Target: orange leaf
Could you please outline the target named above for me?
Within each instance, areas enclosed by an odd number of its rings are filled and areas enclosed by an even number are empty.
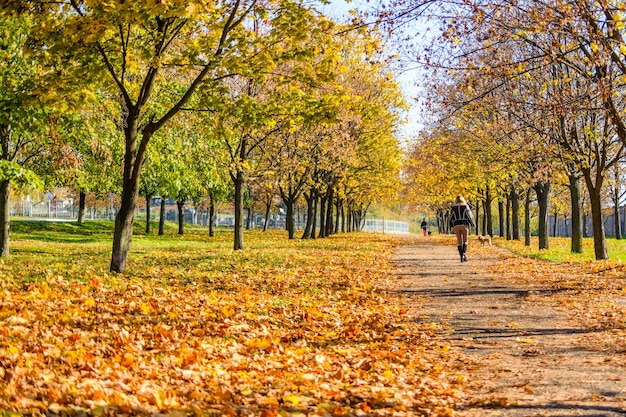
[[[238,415],[237,411],[234,409],[228,406],[226,406],[221,410],[221,414],[225,416],[230,416],[234,417]]]
[[[277,414],[277,409],[273,409],[267,409],[261,410],[260,414],[258,415],[261,417],[275,417]]]
[[[101,390],[97,390],[93,392],[91,397],[93,401],[100,401],[105,399],[106,398],[106,394],[102,391]]]

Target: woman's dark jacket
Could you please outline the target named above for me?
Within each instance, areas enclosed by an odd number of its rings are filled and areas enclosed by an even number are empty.
[[[470,226],[475,227],[475,223],[470,207],[467,205],[460,204],[456,204],[451,207],[450,216],[450,226],[451,228],[458,225]]]

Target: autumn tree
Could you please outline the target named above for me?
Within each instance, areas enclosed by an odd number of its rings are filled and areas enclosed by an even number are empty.
[[[151,137],[177,114],[200,88],[211,85],[210,81],[222,79],[233,74],[257,71],[271,63],[268,57],[270,46],[286,36],[298,36],[308,29],[306,8],[299,3],[249,0],[240,0],[209,3],[202,1],[175,1],[167,3],[149,3],[138,1],[95,2],[79,1],[51,3],[45,2],[10,2],[4,10],[26,9],[38,21],[29,41],[41,60],[50,61],[62,57],[68,64],[54,69],[49,75],[53,79],[56,74],[67,80],[93,81],[119,96],[124,120],[122,124],[125,147],[122,200],[116,219],[111,264],[111,271],[124,272],[132,238],[133,215],[139,190],[140,172]],[[170,75],[182,72],[192,77],[187,85],[174,88],[169,84]],[[263,22],[268,29],[261,34],[254,30],[255,22]],[[159,97],[159,106],[153,105],[155,97]]]
[[[442,25],[441,38],[449,48],[438,48],[442,55],[436,56],[438,68],[448,68],[450,75],[458,80],[457,92],[465,97],[461,100],[453,100],[466,110],[474,103],[484,103],[496,95],[498,113],[514,121],[538,140],[532,142],[546,151],[560,145],[563,153],[571,153],[585,161],[575,165],[565,164],[569,168],[573,206],[577,206],[577,171],[583,176],[585,168],[591,166],[595,177],[585,176],[586,186],[592,190],[601,188],[605,162],[613,147],[606,144],[600,146],[604,151],[587,154],[569,149],[567,143],[574,136],[558,133],[564,128],[567,132],[571,123],[593,113],[598,121],[609,120],[615,128],[614,132],[619,136],[620,123],[619,110],[621,105],[615,98],[614,70],[606,63],[613,62],[619,69],[619,44],[609,40],[606,35],[593,26],[606,18],[597,7],[592,11],[585,9],[585,5],[574,2],[566,2],[551,6],[537,2],[529,2],[522,8],[515,2],[493,0],[489,2],[469,2],[464,5],[446,4],[456,24]],[[540,210],[539,246],[547,248],[547,206],[551,186],[548,174],[559,157],[559,152],[541,152],[538,147],[530,172],[534,172],[531,183],[537,194]],[[596,257],[601,260],[605,255],[602,249],[602,224],[598,222],[596,230]],[[596,205],[596,212],[600,212],[598,193],[590,193]],[[590,105],[580,102],[585,96],[595,101]],[[572,248],[578,251],[579,247],[573,239]],[[613,129],[605,124],[605,133]],[[597,112],[603,106],[607,113]],[[602,219],[596,215],[594,223]],[[611,39],[618,39],[614,32]],[[564,158],[570,161],[571,154]]]
[[[37,69],[25,55],[27,35],[33,24],[27,16],[0,15],[0,33],[4,34],[0,42],[0,77],[3,81],[0,85],[0,256],[5,257],[9,255],[10,239],[10,206],[11,184],[42,184],[29,165],[36,158],[43,158],[46,153],[49,158],[54,148],[50,147],[45,126],[48,120],[48,115],[41,102],[36,99],[38,86]]]
[[[122,157],[124,152],[118,140],[120,130],[116,123],[118,112],[117,104],[108,96],[96,93],[89,102],[84,103],[72,111],[66,111],[64,115],[56,119],[55,128],[60,141],[66,148],[65,163],[58,175],[57,184],[72,187],[78,194],[78,222],[83,224],[85,215],[87,194],[92,193],[99,198],[104,198],[110,193],[119,193],[121,189],[122,172],[118,162]],[[67,160],[73,160],[73,164],[68,164]]]

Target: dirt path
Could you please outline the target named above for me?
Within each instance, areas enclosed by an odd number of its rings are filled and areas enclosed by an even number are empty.
[[[502,251],[495,248],[481,247],[474,241],[470,241],[469,261],[460,264],[455,246],[445,246],[428,238],[409,240],[397,250],[395,261],[397,268],[397,289],[405,294],[409,311],[419,323],[432,323],[450,346],[468,358],[466,391],[469,399],[457,416],[626,416],[626,346],[602,343],[607,334],[602,331],[590,329],[559,305],[554,289],[534,287],[502,278],[502,263],[506,261]]]

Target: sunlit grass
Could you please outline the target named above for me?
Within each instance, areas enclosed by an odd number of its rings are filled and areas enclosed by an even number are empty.
[[[298,274],[302,276],[303,288],[318,275],[333,269],[347,268],[350,263],[363,262],[365,268],[375,254],[382,254],[392,246],[393,237],[362,233],[338,234],[325,239],[303,240],[299,239],[289,240],[285,230],[246,230],[244,234],[245,251],[233,251],[233,229],[216,229],[214,237],[209,236],[208,228],[186,225],[184,235],[178,235],[177,223],[167,222],[164,236],[158,236],[156,227],[146,236],[143,222],[136,222],[131,251],[129,251],[126,277],[186,285],[190,283],[227,290],[234,289],[233,273],[253,287],[270,288],[277,285],[268,283],[268,277],[289,275],[296,283]],[[114,225],[112,221],[88,221],[82,225],[74,222],[56,222],[12,221],[11,257],[0,261],[0,275],[13,277],[17,282],[36,282],[55,277],[83,280],[95,275],[110,275],[109,270]]]
[[[531,246],[525,246],[523,237],[520,241],[512,240],[507,240],[499,237],[495,237],[491,240],[498,246],[509,250],[520,255],[552,262],[578,262],[595,260],[594,243],[592,238],[583,238],[583,254],[571,253],[571,238],[559,237],[550,237],[548,241],[550,245],[548,249],[538,250],[538,239],[535,235],[531,239]],[[622,262],[626,260],[626,239],[618,240],[614,238],[606,238],[607,246],[610,260],[618,262]]]

